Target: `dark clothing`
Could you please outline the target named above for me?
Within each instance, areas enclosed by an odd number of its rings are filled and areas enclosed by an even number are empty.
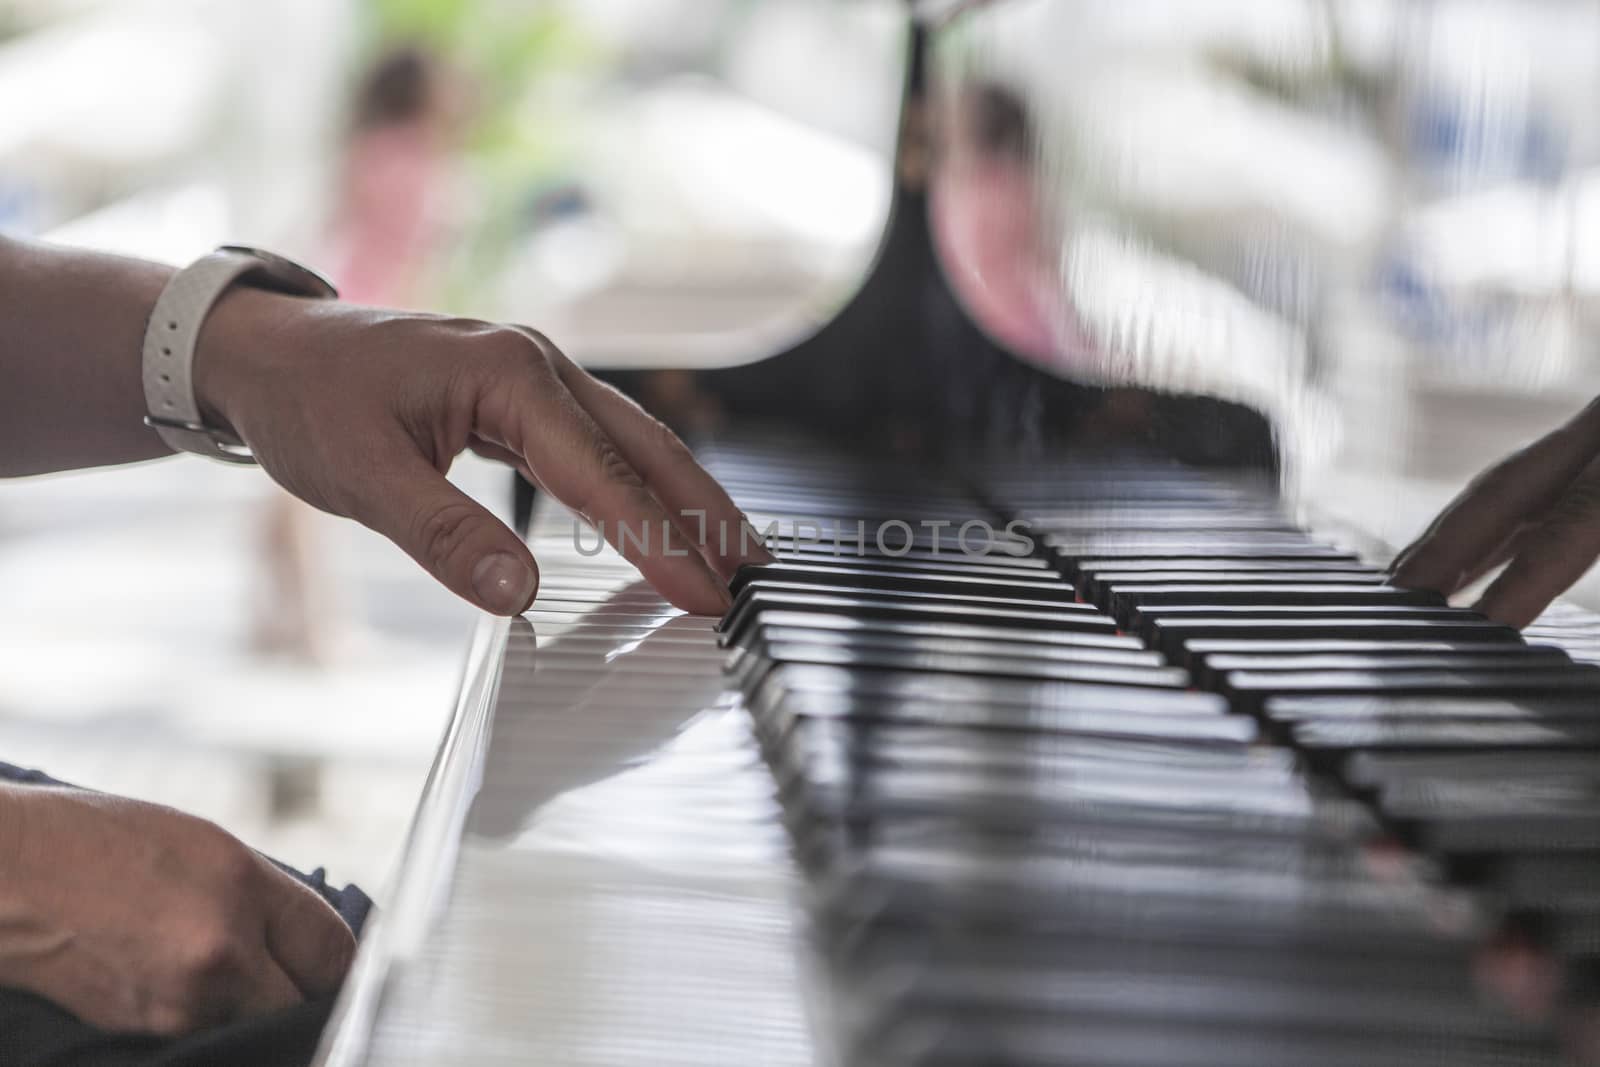
[[[249,1019],[178,1039],[111,1033],[98,1030],[42,998],[17,990],[0,989],[0,1067],[225,1067],[293,1067],[310,1061],[333,1004],[333,997],[310,1001],[273,1015]],[[320,894],[359,936],[373,903],[363,891],[351,884],[339,890],[327,884],[323,868],[306,875],[273,860],[276,865]],[[0,763],[0,780],[41,785],[64,785],[43,773]]]

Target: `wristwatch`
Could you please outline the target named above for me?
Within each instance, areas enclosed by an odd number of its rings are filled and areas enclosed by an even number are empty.
[[[230,287],[239,284],[295,296],[328,299],[338,296],[333,286],[319,274],[282,256],[246,246],[224,245],[173,275],[157,300],[145,332],[142,355],[143,385],[147,409],[145,424],[155,429],[170,447],[229,463],[250,464],[255,462],[241,440],[225,430],[204,425],[193,390],[193,364],[198,336],[211,308]]]

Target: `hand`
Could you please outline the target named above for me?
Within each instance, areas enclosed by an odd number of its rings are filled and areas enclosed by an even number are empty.
[[[356,946],[349,928],[320,897],[211,823],[164,807],[67,788],[0,786],[0,984],[36,993],[102,1029],[173,1035],[273,1011],[338,990]]]
[[[539,333],[527,329],[299,299],[240,288],[222,298],[202,332],[195,367],[195,391],[205,418],[235,431],[273,478],[316,508],[358,520],[391,539],[452,591],[492,613],[511,616],[528,608],[537,589],[537,566],[524,541],[444,478],[453,460],[464,448],[511,465],[595,526],[672,602],[690,612],[720,615],[730,603],[726,582],[742,562],[769,558],[753,536],[744,552],[740,512],[676,436],[620,393],[592,379]]]
[[[1423,535],[1397,557],[1391,572],[1394,584],[1453,594],[1503,563],[1507,565],[1474,607],[1490,618],[1519,628],[1527,625],[1587,570],[1600,554],[1600,403],[1598,399],[1560,428],[1482,472],[1451,502]]]

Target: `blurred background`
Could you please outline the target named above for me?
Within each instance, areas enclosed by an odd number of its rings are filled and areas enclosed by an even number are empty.
[[[1275,420],[1289,493],[1305,508],[1403,544],[1475,470],[1600,394],[1594,339],[1600,279],[1600,4],[1575,0],[1013,0],[915,5],[940,24],[933,54],[931,213],[946,276],[971,317],[1022,360],[1075,381],[1208,395],[1249,404]],[[322,269],[353,299],[534,323],[586,365],[614,368],[719,367],[785,348],[845,303],[871,266],[891,209],[908,3],[874,0],[0,0],[0,230],[181,263],[226,240],[273,246]],[[214,818],[258,847],[381,893],[449,708],[473,615],[374,535],[292,504],[259,475],[181,458],[135,469],[26,480],[0,488],[0,758],[102,789],[163,801]],[[503,474],[464,457],[452,477],[503,508]]]
[[[900,12],[891,4],[682,0],[518,0],[0,0],[0,230],[181,264],[228,240],[279,248],[326,272],[353,301],[441,309],[537,324],[584,358],[666,364],[753,359],[845,297],[867,264],[886,215],[903,43]],[[183,457],[129,469],[14,481],[0,490],[0,758],[102,790],[153,799],[205,815],[284,860],[381,893],[450,709],[474,614],[379,537],[294,503],[262,476]],[[506,474],[465,456],[451,476],[504,514],[510,498]]]

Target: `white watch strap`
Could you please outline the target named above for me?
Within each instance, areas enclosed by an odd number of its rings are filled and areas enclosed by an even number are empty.
[[[174,450],[196,452],[233,462],[250,462],[246,454],[235,452],[214,432],[204,428],[193,389],[193,363],[198,335],[213,304],[240,276],[260,265],[260,261],[247,253],[218,250],[173,275],[157,300],[146,331],[143,352],[143,386],[150,423]]]
[[[277,292],[315,298],[333,298],[338,294],[325,279],[296,263],[264,251],[238,246],[224,246],[173,275],[159,296],[146,329],[142,357],[142,375],[148,422],[173,450],[188,451],[232,463],[254,463],[243,444],[224,430],[204,425],[193,388],[193,366],[198,338],[209,312],[224,292],[241,279]]]

